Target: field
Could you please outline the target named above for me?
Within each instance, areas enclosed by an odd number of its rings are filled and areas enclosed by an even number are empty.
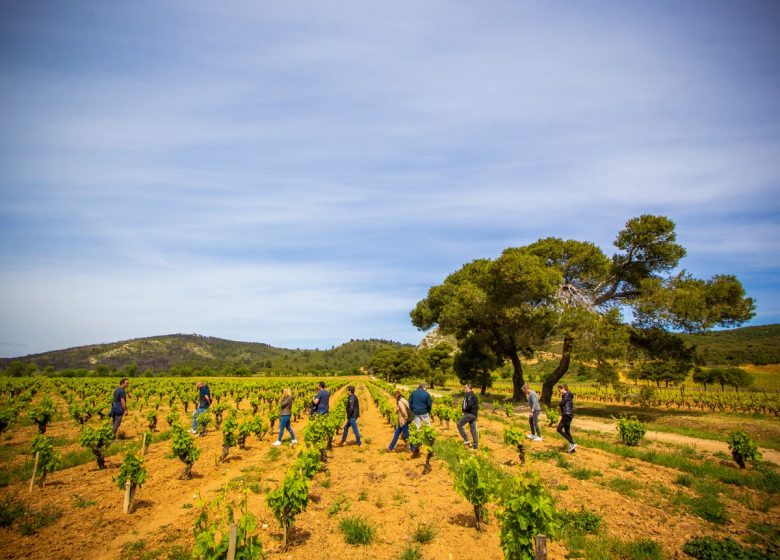
[[[562,439],[543,421],[543,442],[525,442],[525,464],[520,464],[517,448],[504,443],[505,429],[514,426],[526,433],[528,410],[518,406],[505,410],[501,390],[481,398],[479,451],[464,448],[452,421],[437,420],[430,473],[424,473],[426,454],[414,458],[401,441],[394,452],[386,451],[393,429],[384,416],[391,386],[364,378],[334,381],[333,414],[349,382],[356,384],[361,407],[359,426],[365,445],[357,447],[352,433],[343,447],[337,434],[321,471],[314,473],[308,488],[308,505],[294,520],[284,549],[282,528],[267,503],[267,495],[282,484],[304,444],[305,413],[292,424],[300,444],[272,447],[274,435],[250,436],[244,449],[232,446],[224,462],[216,461],[223,450],[223,433],[212,424],[196,442],[201,451],[190,480],[179,480],[183,463],[170,456],[173,439],[165,417],[174,409],[187,424],[193,411],[194,380],[130,380],[130,415],[123,421],[119,439],[106,450],[106,469],[99,469],[90,451],[79,445],[80,426],[69,414],[73,404],[87,404],[94,397],[104,406],[114,384],[96,380],[43,380],[2,435],[0,466],[4,472],[0,492],[3,558],[194,559],[195,529],[204,512],[218,542],[227,525],[216,520],[232,501],[237,519],[244,508],[256,517],[256,534],[267,558],[502,559],[498,498],[487,502],[488,523],[478,532],[474,507],[454,487],[463,460],[477,456],[496,481],[536,472],[546,493],[554,498],[560,527],[548,547],[549,558],[687,558],[682,547],[694,537],[727,537],[777,555],[780,508],[776,445],[765,444],[780,441],[780,423],[774,415],[677,410],[582,400],[572,429],[579,446],[575,454],[566,454]],[[307,401],[316,392],[313,378],[273,379],[210,379],[211,390],[244,418],[270,418],[284,384],[291,386],[298,402]],[[26,415],[48,395],[55,402],[56,412],[46,431],[67,466],[48,475],[43,487],[28,488],[33,465],[30,443],[38,430]],[[148,431],[147,415],[158,406],[159,423],[143,460],[149,476],[138,492],[135,512],[123,514],[123,493],[115,481],[126,450],[140,451],[141,436]],[[741,471],[727,454],[724,431],[741,426],[764,447],[764,460]],[[641,415],[650,431],[639,446],[620,444],[612,417],[622,411]],[[460,394],[449,388],[432,390],[440,404]],[[4,386],[6,407],[26,397]],[[100,426],[96,417],[84,421],[87,426]]]

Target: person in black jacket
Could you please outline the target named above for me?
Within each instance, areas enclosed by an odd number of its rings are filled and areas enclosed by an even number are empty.
[[[573,454],[577,446],[572,437],[570,431],[571,423],[574,415],[573,396],[566,384],[560,384],[557,389],[561,398],[559,405],[561,414],[561,418],[557,427],[557,432],[563,436],[570,444],[568,452]]]
[[[349,428],[351,426],[354,432],[358,446],[363,446],[357,424],[357,420],[359,416],[359,401],[356,395],[354,386],[348,386],[347,390],[349,394],[346,408],[347,420],[343,428],[341,444],[344,444],[346,440]]]
[[[465,396],[462,405],[463,416],[457,423],[457,427],[460,434],[464,441],[464,446],[477,449],[478,445],[477,421],[477,416],[479,407],[477,397],[474,393],[470,384],[464,385]],[[471,443],[463,427],[463,426],[468,423],[472,439]]]

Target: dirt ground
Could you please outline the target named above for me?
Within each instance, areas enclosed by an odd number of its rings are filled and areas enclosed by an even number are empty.
[[[279,484],[297,452],[287,442],[280,448],[271,447],[272,435],[261,441],[251,437],[246,450],[232,449],[227,462],[217,465],[215,460],[221,448],[221,432],[212,430],[197,442],[203,448],[191,481],[178,480],[182,465],[169,457],[170,440],[153,444],[144,459],[150,478],[139,492],[136,512],[128,516],[122,513],[123,493],[113,481],[123,456],[110,457],[106,470],[99,470],[94,462],[51,474],[44,489],[29,493],[25,482],[0,490],[0,497],[14,493],[36,510],[62,509],[61,518],[32,536],[21,536],[17,530],[0,529],[0,557],[10,559],[120,559],[124,547],[144,540],[143,551],[153,551],[178,545],[188,550],[193,546],[192,528],[198,513],[197,496],[213,500],[227,482],[240,479],[255,483],[261,492],[248,494],[249,508],[258,518],[264,551],[269,559],[327,558],[394,559],[410,544],[412,531],[423,522],[437,529],[433,541],[421,547],[425,559],[496,560],[502,558],[495,517],[483,532],[476,531],[472,506],[453,489],[454,477],[444,462],[434,459],[432,473],[422,475],[424,458],[412,459],[401,442],[393,453],[385,451],[393,433],[362,385],[357,386],[362,410],[359,425],[365,446],[357,447],[351,432],[346,446],[334,445],[325,470],[313,478],[309,508],[296,519],[287,551],[281,550],[281,532],[265,502],[265,493]],[[529,459],[524,467],[516,465],[517,451],[501,442],[505,421],[495,414],[480,414],[481,448],[489,450],[491,459],[509,473],[536,469],[558,500],[558,508],[576,510],[583,506],[602,515],[608,534],[623,541],[645,537],[660,542],[668,558],[682,558],[681,545],[691,537],[704,535],[744,537],[744,519],[777,526],[780,522],[780,511],[776,503],[763,513],[745,507],[736,495],[757,493],[740,487],[727,500],[731,522],[717,527],[672,505],[660,489],[670,487],[681,472],[579,446],[576,454],[566,456],[572,468],[561,468],[553,461]],[[377,528],[373,545],[347,546],[337,524],[342,517],[354,515],[365,517]],[[544,428],[544,441],[529,443],[530,450],[560,450],[562,441],[552,428]],[[123,427],[130,437],[141,432],[143,422],[138,413],[127,418]],[[632,496],[613,490],[609,482],[615,478],[633,480]],[[51,428],[52,434],[72,437],[77,431],[71,422],[61,422]],[[560,541],[553,541],[548,550],[550,559],[566,558],[567,550]],[[600,474],[581,481],[570,474],[577,468],[587,468]],[[453,424],[448,430],[437,424],[441,437],[459,438]],[[5,446],[32,435],[19,430]],[[521,427],[526,425],[526,416],[520,412],[512,420]],[[695,440],[695,444],[705,452],[713,441]],[[572,429],[585,428],[592,422],[580,418]],[[304,421],[292,425],[300,439]]]

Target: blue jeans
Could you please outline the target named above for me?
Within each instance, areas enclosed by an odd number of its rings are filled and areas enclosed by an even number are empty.
[[[278,441],[282,440],[285,427],[290,435],[292,440],[296,439],[291,427],[290,418],[292,417],[289,415],[285,415],[280,417],[279,431]]]
[[[403,433],[408,441],[409,435],[409,427],[407,423],[402,426],[396,427],[393,438],[388,448],[391,452],[395,447],[401,433]],[[410,450],[414,451],[414,446],[410,446]]]
[[[342,437],[342,444],[346,441],[347,436],[349,427],[351,426],[354,432],[358,445],[362,445],[362,444],[357,424],[357,418],[348,418],[343,428]]]
[[[196,431],[197,429],[197,417],[208,410],[208,407],[198,407],[195,411],[193,415],[192,427],[192,431]]]

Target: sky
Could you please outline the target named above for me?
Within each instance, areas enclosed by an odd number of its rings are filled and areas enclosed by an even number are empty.
[[[677,224],[678,241],[689,251],[680,266],[698,277],[735,273],[758,305],[753,325],[780,322],[780,6],[776,1],[489,2],[241,1],[96,2],[4,0],[0,10],[0,356],[11,357],[76,346],[173,333],[192,333],[290,348],[329,348],[352,339],[381,338],[416,344],[425,335],[410,323],[409,312],[428,290],[466,263],[550,236],[593,241],[611,256],[615,235],[632,216],[664,214]]]

